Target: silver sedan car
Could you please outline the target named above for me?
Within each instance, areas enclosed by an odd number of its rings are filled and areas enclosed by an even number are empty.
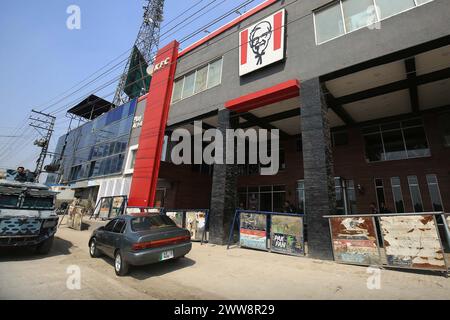
[[[142,214],[133,216],[127,215],[121,216],[112,220],[106,226],[96,229],[93,233],[89,241],[89,249],[91,257],[96,258],[103,254],[114,259],[114,263],[115,271],[118,276],[123,276],[127,274],[130,266],[138,266],[152,264],[171,259],[176,259],[184,256],[189,253],[192,247],[190,234],[188,230],[177,227],[175,223],[165,215],[153,214]]]

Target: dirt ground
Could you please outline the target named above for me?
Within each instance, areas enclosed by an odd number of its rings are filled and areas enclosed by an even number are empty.
[[[366,284],[370,275],[365,267],[349,266],[303,258],[287,256],[238,248],[228,250],[224,247],[195,243],[191,252],[186,258],[138,268],[133,268],[127,277],[120,278],[116,277],[111,260],[107,258],[92,259],[89,255],[87,244],[91,231],[74,231],[63,226],[58,232],[51,254],[47,256],[37,256],[28,250],[0,250],[0,299],[264,299],[450,299],[450,279],[434,273],[390,270],[381,270],[380,289],[369,290]],[[68,267],[77,265],[81,272],[81,290],[67,289]]]

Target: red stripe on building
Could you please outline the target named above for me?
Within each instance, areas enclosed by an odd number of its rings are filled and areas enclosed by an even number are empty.
[[[230,29],[246,19],[257,13],[270,6],[280,0],[266,0],[266,1],[237,18],[224,26],[213,32],[209,35],[204,38],[199,40],[181,52],[180,51],[179,57],[180,57],[197,48],[226,31]]]
[[[241,48],[240,47],[241,57],[241,65],[245,65],[247,63],[248,53],[248,40],[249,38],[248,33],[249,33],[248,29],[241,32],[241,44],[240,42]]]
[[[274,15],[274,50],[276,50],[281,49],[282,45],[282,35],[283,13],[285,12],[281,11]]]
[[[159,50],[155,62],[155,66],[169,58],[171,63],[157,71],[153,75],[148,95],[141,134],[139,140],[139,148],[137,152],[135,165],[128,204],[130,206],[153,207],[156,193],[160,164],[166,126],[170,105],[179,47],[178,42],[174,41],[163,48]]]

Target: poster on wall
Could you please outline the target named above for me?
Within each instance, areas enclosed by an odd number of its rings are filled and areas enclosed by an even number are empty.
[[[240,246],[250,248],[261,250],[267,250],[267,219],[266,215],[253,213],[247,213],[241,212],[240,217]]]
[[[191,212],[186,212],[186,229],[190,230],[191,236],[191,240],[197,241],[201,241],[202,239],[203,233],[205,232],[206,220],[206,212],[202,211],[189,211]]]
[[[387,262],[389,266],[415,269],[438,270],[446,271],[447,269],[444,257],[444,253],[440,239],[435,217],[432,215],[411,215],[409,216],[388,216],[379,218],[386,254]]]
[[[99,214],[99,218],[106,219],[110,218],[109,217],[110,212],[112,203],[112,198],[103,198],[100,207]]]
[[[173,220],[178,227],[183,228],[183,212],[181,211],[175,211],[173,212],[166,212],[166,214],[169,218]]]
[[[305,253],[304,247],[303,226],[303,218],[301,217],[290,216],[272,215],[271,222],[271,251],[273,252],[282,253],[290,255],[304,255]]]
[[[113,218],[123,214],[123,209],[125,202],[126,197],[122,196],[116,196],[118,197],[114,197],[112,201],[112,207],[111,211],[110,218]]]
[[[347,264],[368,265],[379,265],[381,262],[381,258],[378,243],[375,221],[373,217],[345,216],[347,217],[330,217],[330,223],[331,233],[334,256],[336,262]]]

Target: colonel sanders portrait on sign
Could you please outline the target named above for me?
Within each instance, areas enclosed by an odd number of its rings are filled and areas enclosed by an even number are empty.
[[[267,22],[268,21],[263,21],[254,27],[250,34],[249,44],[251,48],[254,53],[257,60],[257,65],[261,65],[263,62],[263,57],[265,54],[269,44],[272,34],[273,29],[271,23]]]

